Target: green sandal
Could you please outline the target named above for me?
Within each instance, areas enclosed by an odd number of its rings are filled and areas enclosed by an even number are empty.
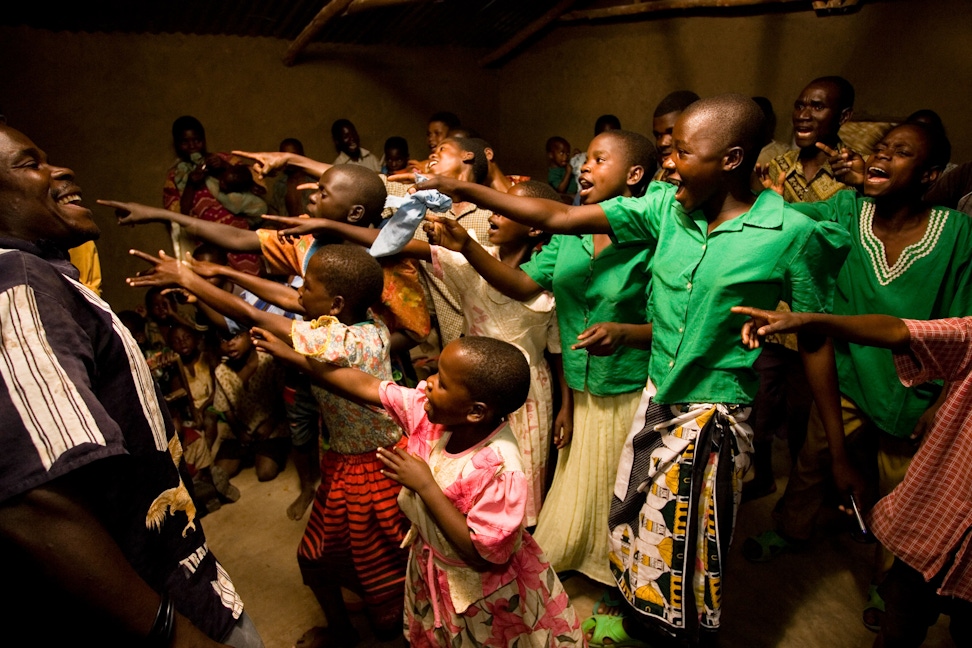
[[[584,620],[581,629],[588,641],[588,645],[593,648],[650,648],[649,644],[628,635],[624,628],[624,617],[613,615],[594,615]]]
[[[760,563],[767,562],[786,552],[794,549],[793,544],[785,539],[777,531],[771,530],[758,535],[750,537],[745,540],[742,547],[742,554],[749,562]]]
[[[865,627],[869,630],[876,633],[880,631],[885,611],[885,603],[878,591],[878,586],[871,584],[868,589],[866,603],[862,615],[862,621]]]
[[[598,611],[602,607],[606,610],[616,610],[623,607],[625,602],[622,598],[619,591],[613,587],[604,591],[602,595],[595,603],[592,609],[592,615],[596,616],[603,615],[619,616],[620,612],[616,614],[611,614],[607,611]]]

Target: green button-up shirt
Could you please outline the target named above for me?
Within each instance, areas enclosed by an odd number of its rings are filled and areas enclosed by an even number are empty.
[[[654,245],[652,297],[653,337],[649,375],[657,388],[656,401],[663,403],[753,403],[759,382],[752,365],[759,351],[744,349],[739,334],[746,317],[730,313],[731,306],[748,305],[773,311],[780,299],[791,303],[794,311],[829,312],[832,305],[835,279],[851,243],[846,230],[830,222],[817,223],[789,207],[780,196],[769,190],[760,194],[750,211],[721,225],[707,234],[708,223],[700,210],[687,215],[674,197],[676,187],[653,181],[642,198],[618,198],[602,204],[617,241],[626,244],[637,242]]]
[[[597,396],[617,395],[643,389],[647,380],[650,351],[621,347],[611,356],[591,356],[584,349],[572,350],[570,346],[577,343],[577,335],[590,326],[602,322],[645,323],[648,319],[648,291],[650,286],[652,245],[611,245],[593,257],[593,239],[591,235],[557,235],[528,262],[521,265],[521,269],[537,283],[554,294],[562,344],[562,356],[566,381],[571,389],[589,392]]]

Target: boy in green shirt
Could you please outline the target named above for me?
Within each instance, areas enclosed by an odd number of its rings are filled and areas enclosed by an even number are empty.
[[[673,154],[664,162],[680,186],[652,182],[645,196],[576,207],[534,199],[516,198],[439,177],[419,186],[476,201],[524,223],[559,233],[609,233],[618,243],[655,246],[653,262],[653,334],[648,386],[619,468],[609,525],[612,529],[611,567],[626,600],[642,620],[692,641],[712,641],[720,624],[722,559],[728,545],[751,445],[751,431],[745,424],[759,382],[751,367],[756,355],[739,343],[737,332],[742,321],[728,310],[739,298],[754,300],[769,310],[784,298],[798,310],[830,310],[835,277],[848,248],[848,233],[831,223],[816,223],[789,208],[779,195],[766,191],[757,198],[749,189],[750,176],[760,149],[763,113],[751,99],[735,94],[696,101],[681,114],[673,130]],[[811,385],[821,407],[835,456],[835,474],[842,490],[859,490],[860,480],[844,456],[832,347],[827,339],[803,337],[801,348]],[[621,618],[599,614],[584,624],[592,646],[627,641],[642,628]]]

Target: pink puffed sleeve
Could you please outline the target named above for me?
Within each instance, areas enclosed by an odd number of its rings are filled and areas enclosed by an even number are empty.
[[[424,407],[426,398],[424,393],[425,381],[420,382],[415,389],[405,388],[391,381],[383,381],[378,389],[382,405],[394,422],[400,426],[408,437],[407,451],[427,460],[436,441],[441,437],[442,431],[441,426],[429,422]]]
[[[473,473],[460,480],[446,491],[447,496],[467,515],[467,523],[472,541],[478,553],[487,561],[498,564],[506,563],[517,548],[525,515],[527,495],[527,484],[525,475],[519,471],[506,471],[495,463],[496,453],[488,447],[479,452],[473,461],[476,468]],[[456,501],[453,496],[471,498],[475,489],[479,496],[473,501]],[[460,488],[463,483],[467,492],[454,492],[453,487]],[[466,512],[463,504],[471,504]]]

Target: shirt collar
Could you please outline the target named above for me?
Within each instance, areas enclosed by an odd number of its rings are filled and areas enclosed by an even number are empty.
[[[779,194],[772,190],[767,189],[760,193],[749,211],[719,225],[715,231],[722,232],[728,232],[741,231],[744,225],[764,229],[776,229],[782,226],[783,218],[784,200]],[[695,211],[689,218],[695,221],[700,229],[705,232],[707,227],[705,218],[701,211]]]
[[[60,273],[77,280],[80,274],[77,268],[70,263],[68,252],[48,241],[39,241],[33,242],[22,239],[6,237],[0,237],[0,248],[17,250],[37,256],[48,262],[57,269]]]

